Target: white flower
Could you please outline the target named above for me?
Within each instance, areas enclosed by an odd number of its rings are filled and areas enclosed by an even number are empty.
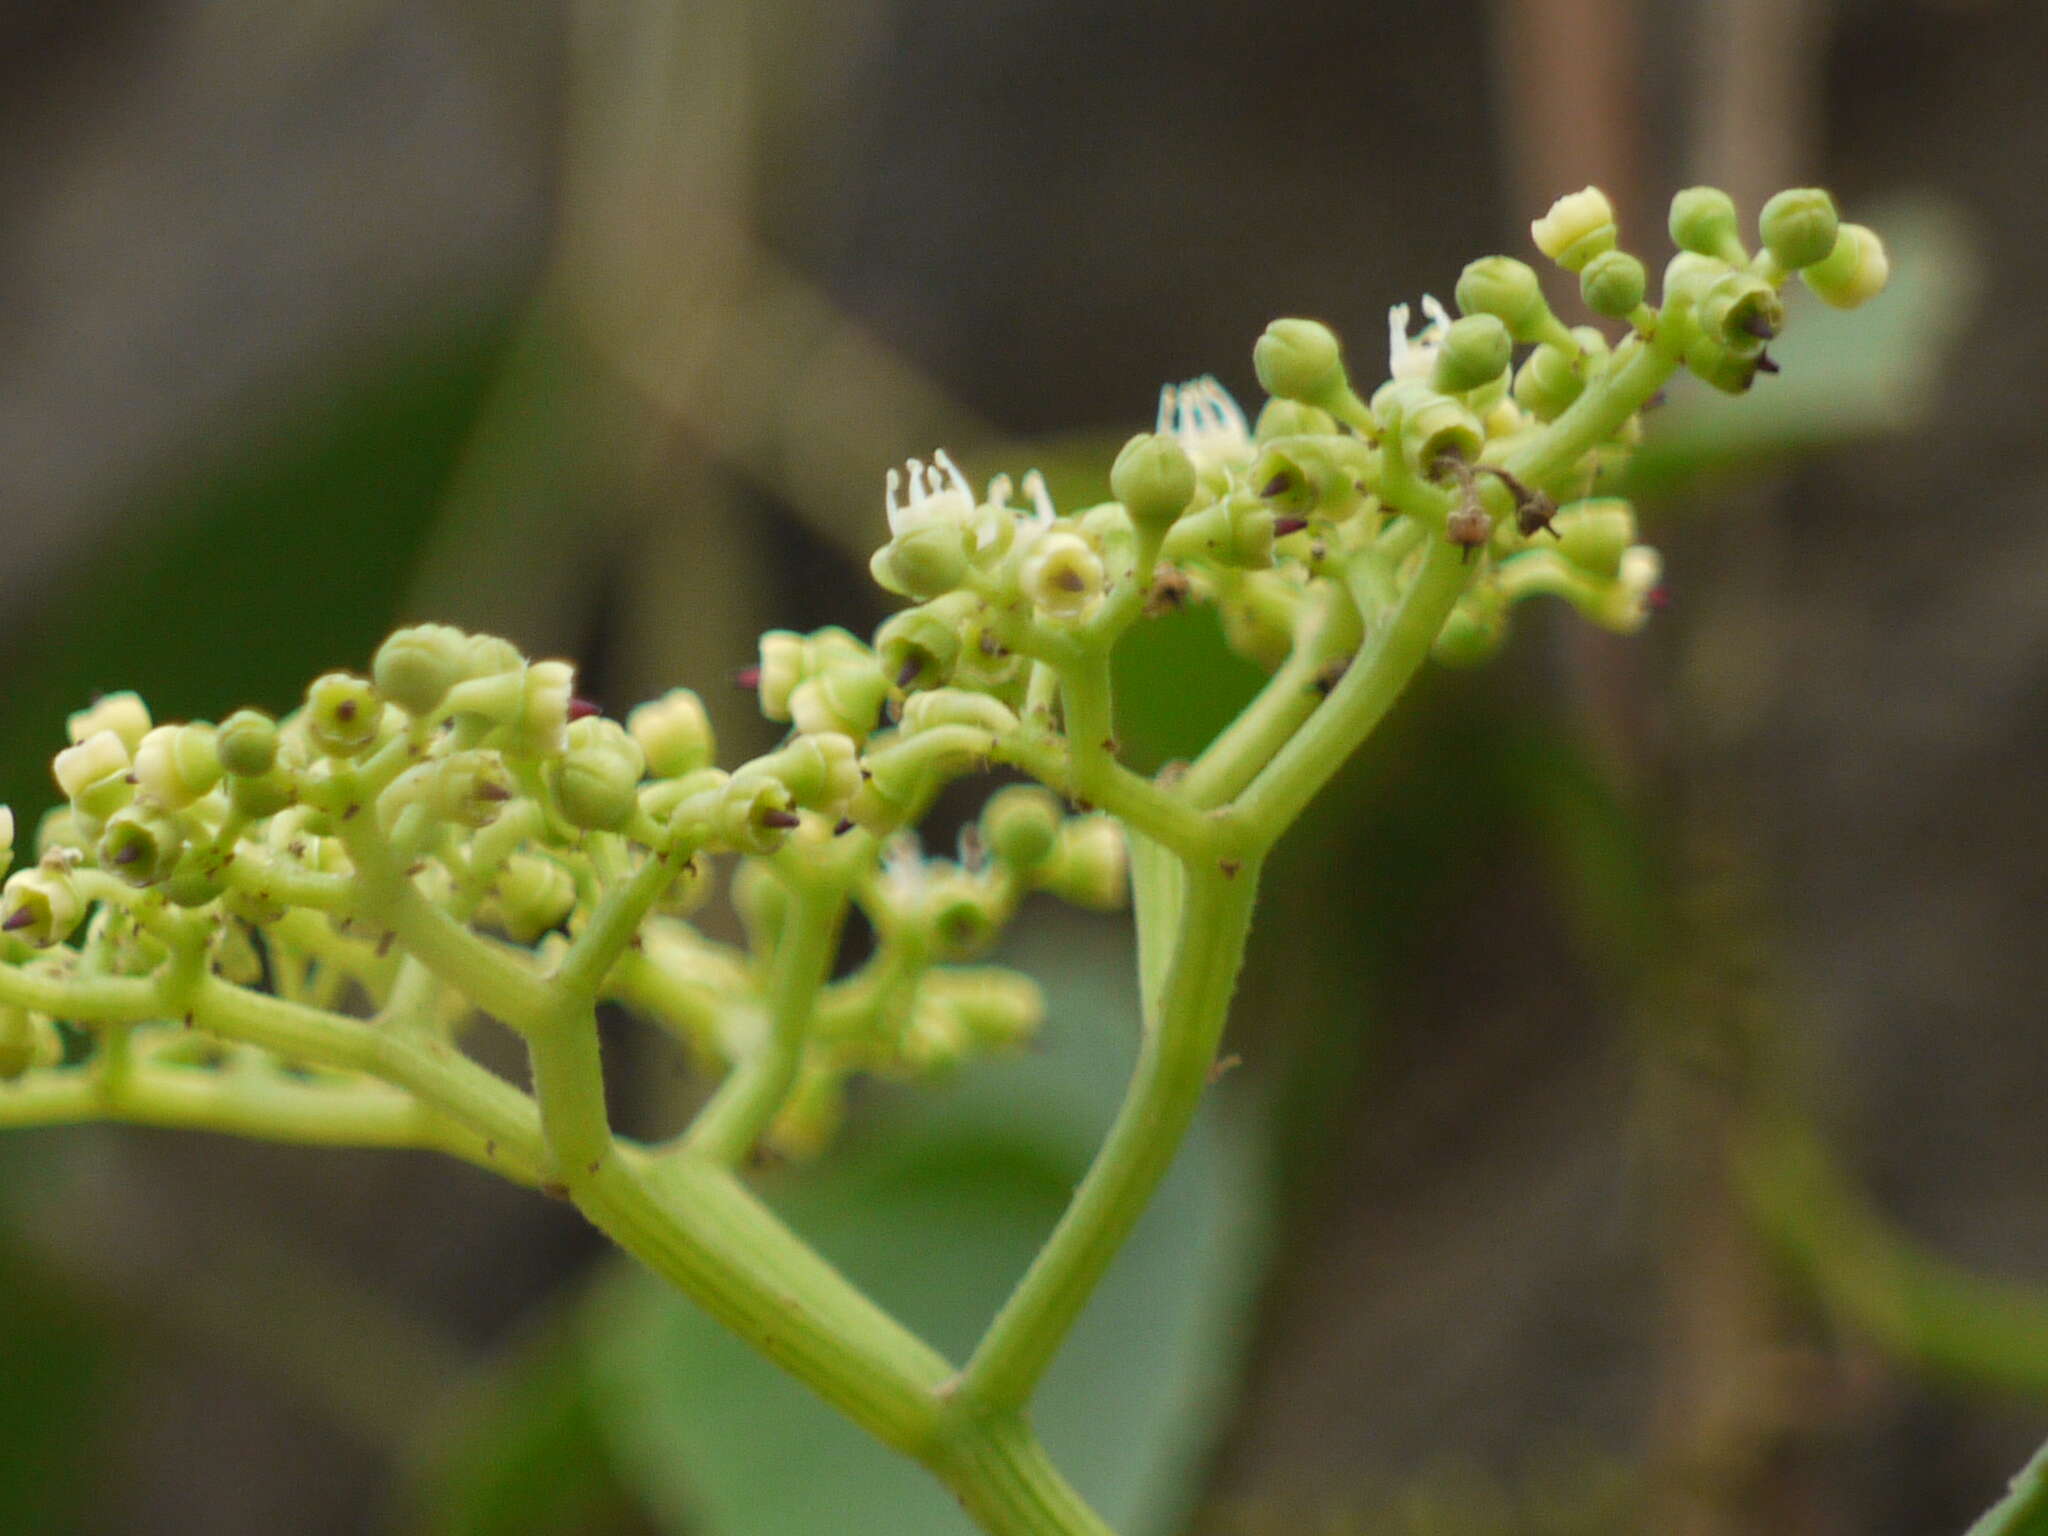
[[[1248,465],[1252,456],[1253,442],[1244,413],[1224,387],[1215,378],[1206,376],[1176,386],[1166,385],[1161,392],[1156,431],[1174,436],[1193,462],[1198,473],[1217,467],[1226,471]]]
[[[1426,317],[1424,327],[1411,339],[1407,330],[1412,310],[1405,303],[1391,306],[1388,316],[1389,346],[1389,378],[1394,381],[1417,380],[1428,383],[1444,333],[1451,323],[1451,317],[1445,307],[1431,295],[1424,295],[1421,306]]]
[[[891,536],[898,537],[929,526],[947,526],[965,529],[973,518],[976,504],[970,485],[944,449],[938,449],[930,466],[915,457],[907,461],[907,497],[899,502],[899,494],[905,490],[904,478],[892,467],[885,478],[885,504]]]

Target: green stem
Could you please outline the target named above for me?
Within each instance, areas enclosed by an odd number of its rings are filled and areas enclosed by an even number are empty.
[[[800,885],[791,893],[791,904],[774,957],[768,992],[769,1030],[758,1050],[729,1074],[686,1133],[682,1146],[690,1152],[725,1165],[737,1163],[753,1148],[787,1098],[795,1082],[821,990],[836,955],[846,904],[844,890],[837,885]]]
[[[2005,1497],[1970,1527],[1965,1536],[2037,1536],[2048,1527],[2048,1445],[2044,1445],[2012,1481]]]
[[[1579,464],[1588,451],[1609,438],[1664,385],[1678,366],[1688,325],[1684,316],[1670,316],[1651,342],[1632,335],[1623,340],[1606,375],[1532,440],[1506,455],[1501,466],[1532,486],[1543,486]]]
[[[1158,1023],[1143,1039],[1130,1087],[1099,1153],[1051,1236],[986,1333],[964,1372],[962,1394],[986,1410],[1019,1408],[1026,1403],[1102,1276],[1150,1201],[1174,1156],[1205,1091],[1243,955],[1259,874],[1255,861],[1228,873],[1206,865],[1187,869],[1180,933],[1160,997]]]
[[[1472,572],[1459,547],[1437,538],[1388,624],[1370,641],[1319,708],[1238,797],[1235,806],[1241,821],[1260,846],[1270,846],[1298,817],[1319,790],[1365,740],[1428,657],[1430,649]]]
[[[967,1423],[966,1432],[943,1442],[925,1464],[956,1493],[968,1514],[993,1536],[1112,1536],[1111,1528],[1087,1505],[1056,1469],[1021,1414],[1005,1414]]]
[[[1208,809],[1224,803],[1241,790],[1278,749],[1318,707],[1322,697],[1315,687],[1317,663],[1297,648],[1288,657],[1236,719],[1212,741],[1177,785],[1178,792],[1194,805]]]

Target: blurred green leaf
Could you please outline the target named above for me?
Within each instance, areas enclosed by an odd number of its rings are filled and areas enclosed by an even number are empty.
[[[113,1339],[103,1321],[69,1295],[0,1229],[0,1446],[0,1531],[25,1533],[77,1529],[95,1489],[101,1453],[94,1431],[105,1422],[115,1381]]]
[[[837,1148],[830,1166],[790,1185],[778,1205],[793,1224],[866,1289],[956,1359],[963,1357],[1058,1215],[1124,1082],[1136,1028],[1127,943],[1099,925],[1044,925],[1016,960],[1045,979],[1052,1011],[1045,1051],[1023,1060],[977,1067],[948,1088],[894,1107],[861,1143]],[[633,1270],[594,1297],[586,1321],[605,1425],[625,1473],[670,1528],[721,1536],[944,1536],[973,1529],[929,1476],[872,1443],[649,1276]],[[1192,1505],[1201,1460],[1240,1359],[1250,1292],[1265,1246],[1263,1169],[1215,1116],[1204,1116],[1163,1191],[1049,1375],[1033,1416],[1056,1461],[1117,1528],[1134,1536],[1173,1530]]]
[[[558,1317],[461,1391],[401,1476],[388,1529],[412,1536],[522,1536],[573,1531],[582,1536],[646,1531],[649,1527],[614,1472],[594,1400],[594,1391],[577,1335]]]

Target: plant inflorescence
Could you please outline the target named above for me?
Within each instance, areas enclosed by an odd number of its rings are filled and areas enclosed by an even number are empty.
[[[1830,304],[1855,306],[1884,285],[1883,247],[1816,190],[1782,192],[1763,208],[1752,253],[1725,194],[1697,187],[1675,198],[1659,302],[1601,192],[1561,198],[1531,232],[1618,335],[1556,317],[1531,266],[1502,255],[1469,264],[1446,307],[1391,311],[1387,381],[1362,393],[1332,331],[1308,319],[1274,322],[1253,353],[1268,400],[1252,423],[1213,379],[1164,390],[1155,430],[1130,439],[1108,473],[1113,500],[1061,513],[1036,475],[976,484],[943,452],[888,473],[876,580],[910,602],[866,641],[842,629],[767,634],[745,681],[789,735],[769,754],[723,770],[701,700],[681,688],[613,720],[576,698],[572,667],[435,624],[394,633],[363,675],[328,673],[283,720],[245,709],[217,723],[156,723],[141,698],[117,693],[76,714],[52,769],[64,799],[16,855],[13,816],[0,809],[10,875],[0,896],[0,1125],[112,1118],[319,1144],[434,1147],[574,1201],[598,1227],[883,1440],[927,1464],[991,1532],[1105,1532],[1029,1433],[1034,1388],[1162,1177],[1208,1083],[1251,920],[1263,858],[1429,660],[1475,662],[1500,646],[1514,604],[1549,594],[1609,629],[1634,630],[1657,602],[1660,561],[1604,482],[1640,436],[1640,414],[1681,369],[1738,394],[1768,372],[1792,274]],[[1028,1036],[1042,1009],[1029,979],[976,961],[1031,891],[1108,907],[1134,905],[1145,1033],[1126,1100],[1064,1217],[966,1362],[947,1361],[837,1274],[751,1195],[737,1172],[760,1147],[805,1154],[829,1138],[853,1074],[918,1075]],[[1109,664],[1120,637],[1166,606],[1213,604],[1232,645],[1270,670],[1265,688],[1193,761],[1143,776],[1121,760]],[[653,1022],[717,1085],[694,1120],[656,1143],[616,1135],[606,1101],[595,1010],[614,1002]],[[913,830],[947,783],[1000,766],[1027,781],[996,790],[951,859],[928,855]],[[530,1056],[531,1092],[484,1067],[464,1044],[482,1017],[515,1031]],[[689,922],[724,873],[746,942],[718,943]],[[842,972],[842,932],[856,909],[874,930],[872,953]]]

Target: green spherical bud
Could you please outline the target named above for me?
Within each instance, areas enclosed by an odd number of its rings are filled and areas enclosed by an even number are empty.
[[[156,811],[132,805],[109,818],[99,840],[96,855],[99,866],[131,886],[148,887],[168,878],[177,866],[185,841],[182,829],[175,820]]]
[[[481,915],[502,929],[515,943],[530,945],[566,921],[576,903],[575,881],[568,870],[550,858],[520,851],[507,859],[494,884],[490,898]]]
[[[76,745],[103,730],[111,730],[132,754],[152,725],[150,712],[140,697],[130,690],[101,695],[85,710],[71,714],[67,720],[68,739]]]
[[[133,797],[130,751],[114,730],[102,728],[75,745],[58,752],[52,761],[53,777],[74,808],[84,817],[101,820],[117,811]]]
[[[1255,440],[1262,443],[1285,437],[1333,434],[1337,429],[1335,418],[1321,408],[1294,401],[1275,398],[1267,401],[1260,411],[1254,433]]]
[[[762,634],[759,643],[756,687],[763,716],[771,720],[780,722],[789,720],[789,700],[793,691],[806,675],[806,644],[803,636],[789,630],[771,630]]]
[[[1011,785],[995,793],[985,805],[980,820],[980,834],[984,846],[999,863],[1023,875],[1039,869],[1053,853],[1064,820],[1058,800],[1050,791],[1034,785]]]
[[[565,820],[574,826],[591,830],[617,830],[631,815],[637,803],[637,788],[645,770],[645,755],[637,742],[615,721],[593,715],[567,725],[565,751],[551,767],[556,802]]]
[[[1185,513],[1196,492],[1196,475],[1193,461],[1178,440],[1166,433],[1144,433],[1132,437],[1118,454],[1110,473],[1110,490],[1136,524],[1161,530]]]
[[[1672,240],[1682,251],[1719,258],[1739,264],[1746,259],[1739,237],[1739,223],[1734,203],[1727,193],[1715,187],[1700,186],[1683,190],[1674,196],[1670,205],[1668,228]]]
[[[1534,243],[1545,255],[1568,270],[1580,271],[1594,258],[1615,248],[1618,234],[1613,211],[1606,194],[1592,186],[1557,199],[1545,215],[1530,225]]]
[[[1839,231],[1839,219],[1832,197],[1823,189],[1805,188],[1780,191],[1765,203],[1758,222],[1759,236],[1778,266],[1789,272],[1807,267],[1828,258],[1835,246]]]
[[[214,728],[208,724],[159,726],[147,734],[136,750],[133,771],[140,793],[158,805],[174,811],[185,808],[212,789],[223,773]]]
[[[1041,872],[1041,885],[1073,904],[1100,910],[1117,910],[1125,902],[1128,874],[1128,855],[1123,832],[1114,820],[1101,814],[1069,818],[1061,829],[1053,855]]]
[[[450,625],[428,624],[400,629],[382,643],[373,661],[372,677],[381,695],[415,718],[431,715],[441,704],[454,684],[467,676],[470,659],[468,637]]]
[[[1174,526],[1163,548],[1168,559],[1181,562],[1197,561],[1212,565],[1243,570],[1262,570],[1272,567],[1276,517],[1271,504],[1241,492],[1189,515]]]
[[[49,1019],[9,1004],[0,1004],[0,1081],[14,1081],[32,1069],[58,1065],[62,1059],[62,1043]]]
[[[63,942],[77,928],[86,907],[67,871],[54,864],[42,864],[14,872],[0,891],[0,934],[9,934],[37,948],[47,948]]]
[[[1516,341],[1533,341],[1552,319],[1536,273],[1525,263],[1505,255],[1479,259],[1465,266],[1458,280],[1455,297],[1462,315],[1487,314],[1499,319]]]
[[[517,672],[526,664],[524,655],[507,640],[491,635],[473,635],[466,637],[462,650],[462,678],[477,679]]]
[[[1581,299],[1594,313],[1610,318],[1625,318],[1644,302],[1647,276],[1642,262],[1634,256],[1620,250],[1612,250],[1595,257],[1580,270]]]
[[[333,672],[316,679],[307,689],[304,723],[308,737],[319,750],[331,756],[344,759],[360,756],[374,745],[382,730],[383,702],[370,680],[344,672]]]
[[[574,667],[559,659],[530,663],[525,669],[519,705],[515,718],[505,722],[504,743],[506,752],[517,757],[548,758],[559,756],[566,748],[574,684]]]
[[[1438,348],[1430,382],[1432,388],[1444,394],[1460,394],[1483,387],[1499,378],[1510,366],[1514,341],[1505,323],[1494,314],[1481,312],[1463,316],[1445,328]]]
[[[175,868],[158,887],[165,898],[174,905],[187,909],[204,906],[221,896],[225,888],[216,856],[204,843],[187,844]]]
[[[1281,319],[1270,323],[1254,347],[1254,367],[1260,383],[1270,396],[1322,406],[1349,389],[1338,340],[1327,326],[1308,319]]]
[[[1842,223],[1832,250],[1823,260],[1805,268],[1800,277],[1819,298],[1837,308],[1855,308],[1881,292],[1889,278],[1889,261],[1878,235],[1860,224]]]
[[[0,805],[0,873],[4,873],[11,865],[13,856],[16,821],[11,807]]]
[[[958,619],[944,605],[934,604],[905,609],[887,620],[875,634],[880,671],[899,688],[928,688],[942,685],[949,678],[961,656],[962,639]]]
[[[252,709],[242,709],[229,716],[218,728],[215,738],[215,748],[221,765],[227,773],[247,777],[259,776],[268,772],[275,763],[278,749],[278,731],[275,721],[262,712]]]
[[[1564,507],[1554,515],[1550,524],[1557,537],[1555,548],[1561,556],[1574,566],[1600,579],[1611,580],[1618,574],[1622,556],[1637,540],[1637,523],[1631,504],[1622,498],[1604,497],[1583,500]]]
[[[876,552],[870,562],[870,573],[883,589],[905,596],[927,600],[958,588],[969,570],[967,535],[963,527],[946,523],[932,523],[906,530]]]
[[[657,777],[674,778],[711,764],[716,754],[715,734],[700,696],[688,688],[676,688],[659,698],[636,706],[627,716],[627,728],[646,756],[649,772]]]
[[[438,820],[477,830],[495,821],[516,792],[509,772],[500,753],[487,750],[457,751],[410,768],[387,794],[387,801],[380,801],[380,812],[388,800],[394,812],[406,803],[424,803]],[[400,785],[408,785],[409,792],[400,792]]]
[[[1572,404],[1584,390],[1585,378],[1576,361],[1560,348],[1546,344],[1535,348],[1517,372],[1513,388],[1515,400],[1541,421],[1552,421]]]
[[[1754,354],[1779,333],[1784,321],[1784,307],[1773,285],[1748,272],[1730,272],[1709,286],[1700,302],[1698,320],[1703,331],[1730,350]]]

